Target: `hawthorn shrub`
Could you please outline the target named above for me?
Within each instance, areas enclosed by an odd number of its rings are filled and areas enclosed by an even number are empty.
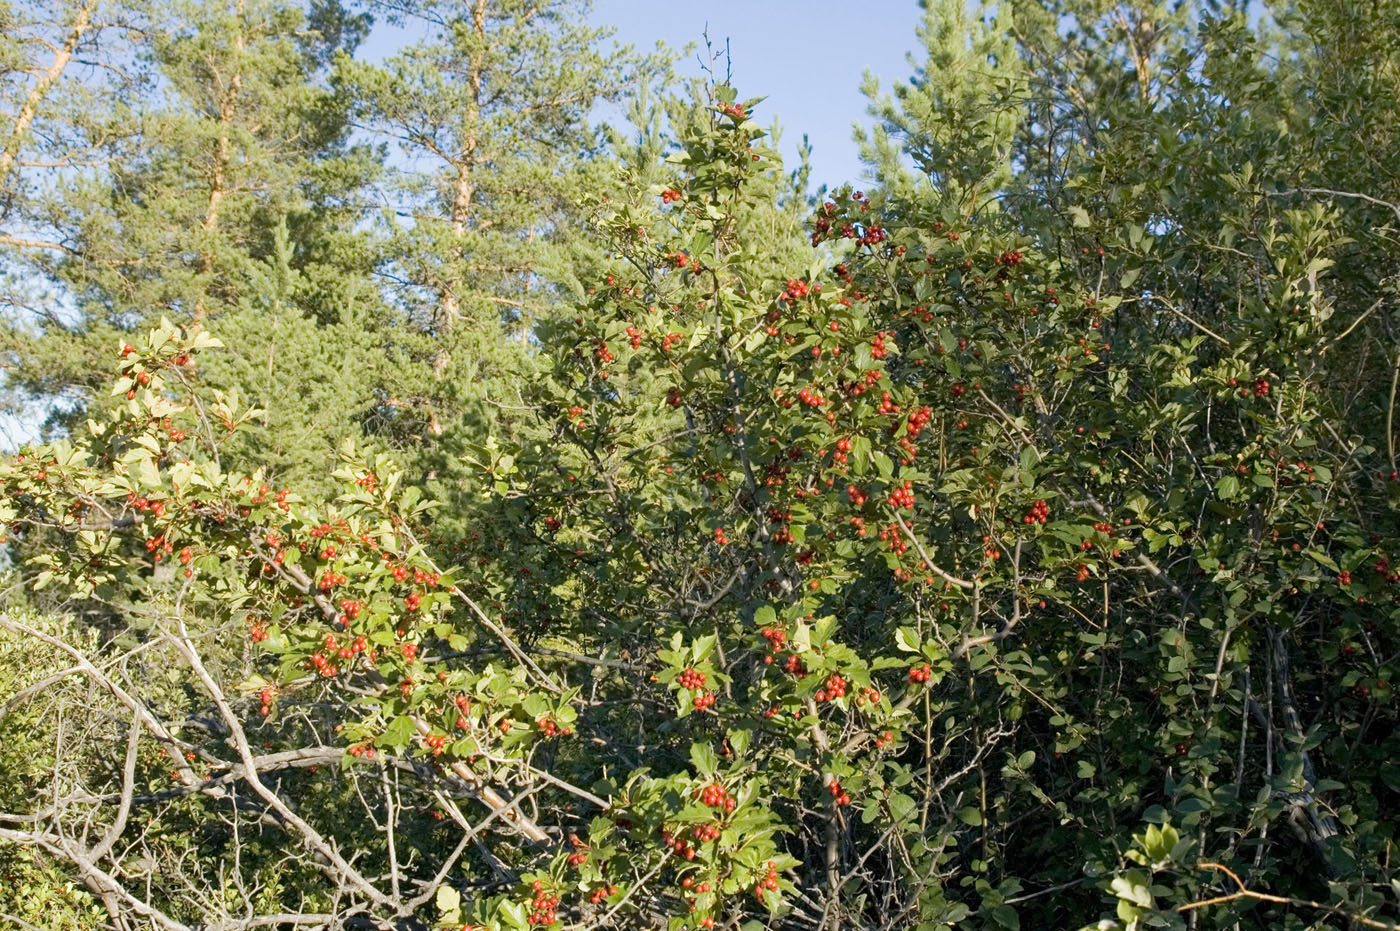
[[[835,928],[1200,927],[1386,927],[1395,795],[1395,473],[1385,436],[1347,413],[1376,403],[1384,388],[1354,380],[1322,351],[1346,336],[1314,282],[1330,261],[1327,212],[1283,209],[1271,220],[1273,261],[1231,320],[1197,321],[1146,293],[1101,288],[1150,257],[1105,251],[1065,262],[999,214],[972,217],[954,204],[839,192],[816,207],[805,234],[813,258],[798,268],[772,203],[782,169],[745,102],[720,87],[712,106],[678,111],[669,183],[618,192],[596,209],[613,251],[576,313],[540,326],[538,350],[554,367],[532,386],[533,428],[482,443],[472,502],[445,516],[390,462],[345,448],[337,499],[319,502],[220,468],[219,447],[255,413],[200,387],[190,364],[218,341],[168,324],[118,354],[117,411],[78,440],[26,451],[4,467],[4,519],[38,586],[94,612],[101,642],[87,647],[7,616],[5,628],[69,662],[109,706],[104,742],[126,765],[62,770],[87,796],[0,817],[0,832],[73,871],[116,921],[164,926]],[[209,895],[180,882],[180,849],[239,851],[241,870],[207,876]]]

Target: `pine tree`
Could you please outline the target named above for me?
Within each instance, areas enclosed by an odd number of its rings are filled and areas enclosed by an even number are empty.
[[[222,6],[173,2],[127,11],[126,16],[148,23],[129,67],[140,93],[117,108],[135,128],[119,138],[101,134],[102,124],[79,126],[84,144],[104,157],[100,170],[68,172],[45,190],[44,215],[63,245],[29,261],[49,290],[73,307],[67,318],[51,315],[37,326],[9,320],[4,334],[12,362],[7,384],[24,399],[71,399],[80,413],[106,400],[92,395],[91,372],[127,334],[162,318],[205,321],[250,350],[248,371],[206,372],[220,387],[236,391],[269,409],[269,433],[259,437],[283,467],[302,462],[298,477],[316,479],[329,449],[316,437],[323,432],[336,444],[366,415],[368,387],[342,377],[348,312],[360,322],[379,303],[370,276],[378,261],[371,234],[360,228],[359,190],[379,168],[379,152],[351,141],[348,108],[323,79],[334,51],[355,48],[369,22],[334,3],[316,3],[308,10],[281,0],[233,0]],[[303,331],[297,348],[322,347],[313,360],[288,351],[287,329]],[[53,427],[63,427],[73,405],[49,405]],[[321,390],[343,400],[332,410],[308,401]]]
[[[577,289],[576,268],[596,252],[578,233],[578,203],[596,197],[601,138],[590,119],[594,107],[652,79],[665,60],[602,47],[608,31],[582,25],[589,4],[571,1],[475,0],[467,6],[431,0],[411,10],[429,31],[424,40],[377,66],[340,56],[336,84],[355,100],[362,125],[397,145],[399,168],[382,190],[388,261],[386,267],[402,326],[386,334],[399,358],[384,404],[402,414],[405,430],[438,437],[461,418],[470,398],[508,390],[501,382],[505,359],[526,360],[533,322],[551,312],[560,289]]]
[[[1025,116],[1026,73],[1013,41],[1014,5],[985,2],[971,6],[964,0],[926,0],[923,20],[917,31],[928,58],[917,64],[909,82],[895,85],[893,97],[881,95],[876,77],[867,73],[862,89],[871,101],[870,112],[877,120],[869,135],[859,127],[855,134],[863,156],[886,192],[912,194],[921,179],[930,184],[945,203],[958,205],[964,214],[991,208],[1012,179],[1013,143]]]

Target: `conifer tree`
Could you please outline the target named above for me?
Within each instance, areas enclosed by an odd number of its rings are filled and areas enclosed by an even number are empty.
[[[394,143],[398,167],[381,190],[388,261],[384,269],[402,326],[390,334],[396,355],[395,382],[385,393],[384,405],[401,412],[405,430],[436,437],[460,419],[468,398],[503,394],[501,360],[526,357],[532,324],[551,313],[560,288],[577,291],[576,266],[595,250],[580,239],[578,205],[596,198],[601,138],[592,121],[592,108],[652,79],[665,60],[602,47],[608,31],[582,25],[589,4],[571,1],[475,0],[466,5],[428,0],[408,12],[428,29],[425,39],[378,66],[340,56],[335,83],[354,100],[362,127]]]

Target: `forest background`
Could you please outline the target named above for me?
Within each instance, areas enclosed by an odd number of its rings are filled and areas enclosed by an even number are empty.
[[[1400,799],[1395,677],[1400,660],[1396,237],[1400,218],[1400,7],[1385,0],[926,0],[904,33],[881,17],[763,29],[765,42],[803,47],[788,85],[857,70],[864,42],[913,49],[905,69],[860,83],[868,111],[853,132],[864,180],[818,177],[810,151],[787,140],[714,21],[698,72],[668,51],[619,46],[583,4],[558,0],[420,0],[359,6],[332,0],[22,0],[0,3],[0,404],[23,443],[0,462],[8,571],[0,630],[0,922],[27,929],[475,928],[1394,928],[1400,909],[1393,814]]]

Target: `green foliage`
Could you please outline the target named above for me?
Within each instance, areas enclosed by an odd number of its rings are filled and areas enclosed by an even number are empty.
[[[866,150],[879,186],[808,203],[803,173],[785,174],[755,108],[726,85],[634,110],[636,135],[611,134],[615,165],[546,156],[594,144],[578,117],[631,59],[602,57],[556,6],[431,9],[433,36],[381,68],[336,57],[333,99],[438,161],[434,174],[394,179],[423,213],[414,224],[385,220],[386,260],[365,256],[346,226],[295,228],[292,211],[269,215],[267,251],[224,266],[238,286],[210,323],[116,338],[117,382],[72,436],[4,463],[0,515],[37,597],[101,620],[55,631],[0,618],[27,642],[102,661],[83,674],[110,707],[83,748],[41,762],[99,798],[133,784],[111,766],[129,740],[147,781],[180,800],[116,829],[173,863],[246,848],[250,886],[224,882],[203,902],[172,882],[149,880],[147,904],[187,924],[289,909],[443,926],[996,928],[1330,928],[1394,923],[1397,583],[1393,238],[1400,194],[1393,182],[1396,23],[1387,9],[1315,0],[1280,7],[1257,25],[1226,5],[1025,1],[970,13],[962,3],[928,3],[915,79],[876,105]],[[52,839],[99,815],[73,809],[32,812],[21,796],[3,798],[0,836],[51,857],[22,867],[45,889],[102,881]],[[129,717],[102,672],[148,654],[168,662],[141,687],[168,730]],[[32,735],[60,733],[61,700],[24,708]],[[221,786],[252,790],[279,818],[250,817]],[[339,277],[297,254],[324,248],[359,272]],[[370,267],[396,276],[397,294],[367,285]],[[255,735],[266,776],[248,777]],[[62,892],[75,916],[92,903]],[[499,86],[512,61],[526,78]]]

